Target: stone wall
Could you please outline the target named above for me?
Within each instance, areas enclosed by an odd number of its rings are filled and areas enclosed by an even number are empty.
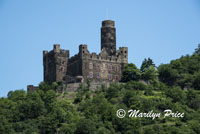
[[[55,44],[53,50],[49,52],[47,51],[43,51],[43,58],[44,74],[44,81],[50,84],[51,83],[55,81],[63,81],[64,76],[66,75],[67,69],[67,65],[69,57],[69,50],[64,50],[60,49],[60,45],[59,44]]]
[[[102,86],[109,87],[110,83],[108,82],[90,82],[90,90],[94,91],[101,87]],[[81,83],[69,83],[71,84],[67,84],[67,86],[65,90],[63,91],[68,92],[72,92],[77,91],[77,90],[80,86]],[[84,86],[88,86],[86,85],[88,84],[84,83],[83,82]]]
[[[121,81],[122,71],[124,67],[128,62],[128,47],[120,47],[118,51],[116,48],[116,31],[114,21],[108,20],[102,22],[101,33],[101,51],[99,54],[95,53],[90,53],[88,50],[88,46],[85,44],[79,45],[79,53],[69,58],[69,50],[65,50],[61,49],[59,44],[55,44],[53,50],[49,52],[44,50],[43,54],[44,76],[44,81],[50,83],[55,82],[62,81],[66,83],[76,83],[77,81],[76,77],[83,78],[83,81],[87,80],[87,79],[93,82],[102,82],[107,81],[105,82]]]

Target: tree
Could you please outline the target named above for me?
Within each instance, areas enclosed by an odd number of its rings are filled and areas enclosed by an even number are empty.
[[[22,100],[23,101],[24,100],[26,96],[26,92],[23,90],[15,90],[17,91],[12,91],[8,92],[8,96],[7,94],[8,98],[9,99],[13,101],[17,101]]]
[[[186,96],[183,90],[179,87],[172,87],[174,88],[167,89],[165,93],[167,97],[168,97],[172,98],[172,102],[175,102],[173,103],[178,102],[179,102],[183,104],[184,104],[186,97]]]
[[[96,127],[95,122],[91,121],[93,120],[87,119],[82,119],[78,122],[77,126],[77,130],[76,128],[75,134],[93,134],[97,131]]]
[[[97,131],[97,134],[111,134],[110,130],[109,130],[104,127],[100,127]]]
[[[118,97],[120,92],[118,91],[120,90],[118,85],[116,83],[112,83],[106,92],[106,99],[107,97],[109,101],[111,98]]]
[[[177,70],[176,69],[172,69],[170,65],[171,64],[161,64],[158,68],[159,78],[161,81],[169,85],[171,85],[175,84],[177,79],[179,75]]]
[[[196,110],[200,108],[200,94],[199,96],[195,90],[189,90],[187,93],[187,105],[192,108]]]
[[[142,79],[145,79],[143,80],[150,82],[148,81],[153,81],[158,79],[158,75],[157,70],[152,66],[147,67],[149,68],[145,68],[143,73],[142,74]]]
[[[142,72],[146,71],[145,70],[145,68],[147,68],[151,66],[155,67],[155,64],[154,64],[152,59],[150,58],[146,59],[146,57],[142,63],[140,70]]]
[[[193,86],[195,89],[200,90],[200,72],[198,73],[197,73],[193,76],[195,76]]]
[[[196,48],[194,54],[200,55],[200,44],[198,44],[198,48]]]
[[[135,64],[131,63],[129,64],[127,64],[124,69],[122,73],[122,81],[125,82],[129,81],[134,80],[136,81],[140,79],[141,75],[140,71],[139,70],[136,66]]]

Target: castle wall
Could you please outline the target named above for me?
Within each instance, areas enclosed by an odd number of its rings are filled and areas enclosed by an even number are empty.
[[[68,68],[66,75],[67,75],[65,80],[67,83],[71,83],[71,82],[75,81],[75,77],[78,76],[82,76],[82,68],[81,70],[82,66],[82,60],[80,56],[81,55],[76,55],[72,57],[69,59],[67,66]]]
[[[65,50],[61,49],[59,44],[55,44],[53,50],[49,51],[43,51],[44,78],[44,81],[49,83],[62,81],[66,83],[76,83],[78,77],[79,81],[84,81],[88,79],[94,82],[107,82],[120,81],[122,76],[122,71],[125,66],[128,62],[128,47],[120,47],[118,51],[116,48],[116,31],[114,21],[108,20],[102,22],[101,33],[101,52],[98,54],[94,53],[90,53],[88,50],[87,45],[83,44],[79,46],[79,50],[78,54],[74,55],[73,57],[69,58],[69,50]]]
[[[94,82],[103,81],[107,81],[111,82],[113,81],[117,81],[121,80],[122,67],[121,69],[121,63],[119,63],[115,61],[102,60],[89,58],[88,60],[83,60],[83,66],[82,71],[83,69],[83,75],[84,79],[89,79],[91,81],[96,81]]]
[[[44,81],[50,84],[51,83],[57,81],[63,81],[63,79],[67,71],[67,65],[69,56],[69,52],[68,50],[64,50],[60,49],[60,45],[59,44],[55,44],[53,50],[49,52],[47,51],[43,51],[43,58],[44,74]]]
[[[88,52],[87,53],[83,52],[85,53],[82,55],[82,74],[85,81],[87,79],[94,82],[101,82],[106,81],[111,82],[116,81],[120,81],[122,76],[122,71],[124,67],[128,62],[128,58],[127,56],[128,52],[128,48],[124,47],[122,48],[120,48],[118,52],[118,55],[115,55],[109,56],[106,50],[102,50],[100,54],[98,55],[95,53],[90,54],[88,51],[89,50],[84,50]],[[79,51],[80,54],[83,51]],[[87,48],[86,45],[85,47]]]

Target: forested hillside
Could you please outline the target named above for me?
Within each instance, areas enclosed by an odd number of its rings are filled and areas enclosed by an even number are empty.
[[[116,83],[112,83],[109,88],[103,86],[95,91],[90,91],[90,84],[88,81],[85,86],[81,84],[79,90],[75,92],[62,92],[63,88],[63,83],[54,83],[51,85],[41,82],[37,91],[28,93],[23,90],[10,91],[7,96],[7,98],[0,98],[0,133],[3,134],[200,134],[200,56],[197,49],[194,54],[183,56],[179,59],[173,60],[168,64],[162,64],[156,68],[154,64],[153,60],[149,58],[144,60],[139,70],[134,64],[128,64],[124,70],[121,84]],[[128,117],[128,114],[123,118],[118,118],[116,114],[118,109],[123,109],[127,111],[131,109],[135,110],[139,110],[143,112],[148,112],[152,110],[157,113],[163,113],[164,110],[169,109],[175,112],[185,113],[183,118],[163,117],[152,119],[153,118]]]

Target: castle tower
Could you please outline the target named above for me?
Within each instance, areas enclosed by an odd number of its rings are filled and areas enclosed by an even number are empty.
[[[63,81],[64,76],[66,75],[67,69],[67,65],[69,57],[69,50],[64,50],[60,49],[60,45],[59,44],[55,44],[53,50],[49,52],[47,51],[43,51],[43,58],[44,74],[44,81],[50,84],[53,82],[58,82]]]
[[[104,48],[110,56],[115,54],[116,52],[116,32],[115,25],[114,21],[110,20],[104,20],[103,22],[102,20],[101,35],[101,51]]]

